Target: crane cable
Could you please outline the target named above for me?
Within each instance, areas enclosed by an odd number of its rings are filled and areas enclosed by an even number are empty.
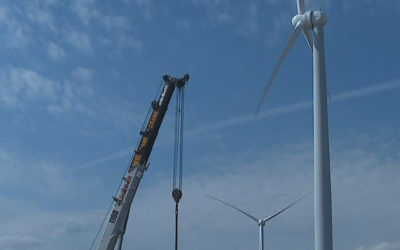
[[[184,108],[184,86],[178,86],[178,91],[176,101],[175,126],[174,156],[173,175],[173,187],[172,196],[175,202],[175,250],[179,249],[178,248],[178,205],[180,200],[182,196],[182,176],[183,154],[183,142]]]

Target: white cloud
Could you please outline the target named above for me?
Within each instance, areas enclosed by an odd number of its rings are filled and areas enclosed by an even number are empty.
[[[290,31],[289,27],[291,27],[291,17],[290,12],[286,11],[282,11],[277,15],[273,17],[272,16],[272,20],[270,24],[270,28],[269,30],[265,41],[267,48],[271,49],[276,47],[281,41],[286,41],[289,37],[290,33],[286,32],[289,30]]]
[[[376,84],[370,86],[364,87],[350,91],[348,91],[341,93],[335,94],[332,98],[333,101],[337,101],[355,98],[366,96],[398,88],[400,87],[400,79],[393,79],[393,80]]]
[[[72,71],[72,75],[77,81],[84,82],[91,82],[92,80],[93,74],[93,70],[89,69],[90,68],[81,67],[77,67]]]
[[[186,20],[178,20],[176,26],[178,30],[182,30],[187,31],[191,30],[192,27],[191,26],[190,22]]]
[[[31,70],[20,68],[13,68],[8,71],[1,72],[0,77],[0,86],[2,90],[0,93],[0,101],[7,106],[12,107],[19,107],[27,100],[31,101],[47,99],[50,100],[54,100],[56,97],[56,93],[58,89],[58,85],[54,82],[46,78]]]
[[[127,43],[125,44],[127,44],[131,47],[135,49],[135,50],[140,52],[141,51],[143,50],[143,43],[135,38],[134,37],[130,37],[127,41]]]
[[[2,31],[0,34],[0,38],[4,46],[9,47],[15,47],[20,48],[25,46],[29,41],[30,33],[32,29],[21,20],[21,16],[23,16],[23,12],[14,6],[12,5],[10,6],[4,5],[0,7],[0,28]]]
[[[91,53],[93,49],[92,47],[91,40],[88,34],[82,31],[73,28],[69,28],[63,32],[66,40],[72,47],[81,52],[85,54],[87,54]]]
[[[96,230],[102,219],[104,211],[93,210],[61,211],[56,212],[51,209],[41,208],[25,208],[30,203],[20,203],[20,207],[14,207],[13,210],[7,210],[8,216],[0,216],[4,222],[3,226],[0,230],[0,248],[7,250],[36,249],[45,250],[53,250],[88,249]],[[43,202],[58,202],[51,198]],[[9,200],[2,199],[2,202],[13,202]]]
[[[83,182],[66,171],[67,168],[43,158],[37,157],[33,158],[24,156],[21,152],[10,152],[0,147],[0,169],[2,173],[0,177],[0,184],[2,192],[0,192],[0,200],[2,212],[0,218],[3,222],[3,227],[0,228],[0,248],[9,250],[32,249],[82,249],[89,246],[95,230],[100,223],[104,212],[92,209],[86,210],[79,205],[87,203],[99,187],[99,182],[92,178]],[[5,190],[15,190],[10,193]],[[69,209],[63,209],[65,205]]]
[[[210,20],[212,25],[225,25],[230,24],[236,21],[236,16],[233,11],[232,7],[229,2],[230,1],[222,0],[194,0],[190,1],[196,6],[200,6],[204,8],[209,19]]]
[[[14,250],[27,249],[83,249],[88,247],[104,214],[104,210],[87,209],[95,196],[92,194],[99,190],[99,182],[93,178],[84,181],[79,180],[80,176],[73,176],[66,171],[66,167],[41,157],[26,157],[22,152],[11,152],[0,147],[0,170],[2,174],[0,178],[0,201],[2,212],[0,218],[3,222],[0,232],[0,249]],[[14,190],[9,192],[6,190]]]
[[[71,114],[75,111],[80,114],[84,114],[87,118],[92,118],[96,117],[97,113],[95,109],[91,107],[87,102],[93,100],[90,98],[92,93],[90,86],[86,85],[82,85],[78,83],[73,83],[68,81],[63,83],[59,96],[58,101],[47,105],[47,111],[54,115],[67,116],[65,115]]]
[[[90,23],[92,19],[101,17],[101,15],[97,10],[94,0],[73,0],[71,4],[71,9],[74,14],[75,14],[84,25],[85,26],[89,26]]]
[[[223,156],[212,153],[202,161],[191,167],[198,169],[193,173],[185,176],[183,182],[183,198],[180,204],[181,247],[189,246],[193,249],[244,249],[249,246],[257,247],[257,225],[247,218],[220,204],[206,198],[203,194],[211,194],[239,206],[255,216],[261,217],[273,213],[309,190],[313,185],[313,152],[311,142],[296,141],[278,145],[272,148],[228,154]],[[398,180],[400,171],[397,166],[400,159],[398,155],[388,154],[387,147],[397,151],[400,147],[398,136],[400,130],[394,129],[389,136],[398,138],[389,144],[386,136],[353,135],[341,140],[335,140],[332,144],[332,183],[335,245],[337,249],[349,249],[355,241],[376,240],[383,237],[395,238],[399,229],[398,221],[391,219],[399,217],[400,203],[397,192],[400,187]],[[173,201],[170,195],[171,181],[169,176],[158,176],[153,167],[146,175],[135,200],[126,238],[125,247],[145,247],[151,249],[157,249],[173,241]],[[313,202],[311,196],[299,203],[267,225],[266,236],[269,248],[282,249],[311,249],[313,245]],[[157,237],[157,241],[151,240]]]
[[[11,186],[15,186],[17,181],[19,191],[27,193],[30,197],[57,197],[61,195],[68,195],[70,200],[73,197],[79,197],[80,193],[76,193],[76,189],[81,189],[84,185],[86,189],[94,183],[92,182],[88,185],[80,183],[71,175],[67,173],[66,169],[62,166],[48,160],[40,159],[32,159],[19,155],[14,152],[10,152],[0,147],[0,169],[2,173],[0,177],[0,185],[3,189]],[[19,182],[19,180],[29,172],[29,177]]]
[[[367,13],[371,15],[376,15],[380,14],[382,9],[391,10],[400,10],[400,5],[399,1],[395,0],[355,0],[351,1],[342,1],[340,6],[343,12],[350,12],[356,10],[362,10],[366,13]]]
[[[47,49],[47,53],[49,58],[53,61],[61,61],[65,58],[66,54],[63,48],[56,44],[52,42],[49,42]]]
[[[51,114],[64,116],[70,113],[84,114],[88,117],[96,117],[96,110],[90,107],[92,92],[91,86],[86,84],[74,83],[67,81],[63,83],[56,82],[30,69],[18,68],[11,68],[0,72],[0,87],[2,90],[0,93],[0,104],[9,108],[16,108],[20,110],[24,110],[30,108],[44,108]],[[90,69],[82,68],[78,68],[72,73],[76,77],[81,77],[80,81],[90,81],[92,73]],[[32,106],[31,104],[38,104]]]
[[[142,41],[135,35],[132,19],[129,15],[114,14],[116,11],[112,8],[106,8],[98,4],[93,0],[73,0],[66,3],[52,0],[41,1],[37,0],[33,0],[29,1],[25,0],[18,4],[8,2],[0,7],[0,39],[6,47],[10,47],[20,49],[25,49],[29,44],[34,45],[38,44],[47,48],[46,52],[50,60],[55,61],[61,61],[65,56],[67,47],[64,45],[68,44],[84,56],[92,53],[97,47],[93,45],[103,45],[112,47],[114,54],[121,53],[120,50],[126,48],[132,48],[137,51],[141,51],[143,46]],[[138,1],[137,5],[144,9],[148,10],[151,5],[145,1]],[[43,37],[53,37],[51,42]],[[60,12],[65,13],[62,15],[54,14]]]
[[[291,30],[291,20],[296,12],[296,1],[290,0],[268,0],[260,1],[248,0],[235,2],[227,0],[190,0],[194,6],[203,8],[209,20],[207,25],[216,26],[230,26],[240,34],[249,37],[262,36],[266,33],[265,43],[269,49],[275,48],[278,43],[287,39],[288,35],[288,30]],[[306,0],[306,5],[307,9],[323,9],[327,12],[330,8],[330,4],[331,0]]]
[[[119,16],[110,14],[102,17],[100,21],[103,25],[106,30],[106,34],[113,34],[111,35],[106,35],[102,40],[103,45],[109,46],[116,50],[127,48],[132,48],[138,51],[142,51],[143,45],[140,40],[133,36],[134,31],[133,29],[134,25],[131,19],[124,16]]]
[[[10,250],[31,249],[42,249],[45,244],[44,243],[44,242],[38,239],[31,236],[19,235],[3,235],[1,236],[0,237],[0,248],[4,250]]]
[[[243,150],[239,153],[231,153],[224,155],[210,154],[191,168],[197,168],[184,176],[183,191],[183,198],[180,204],[181,247],[190,246],[194,249],[244,249],[249,246],[257,246],[257,229],[256,224],[232,210],[204,197],[204,194],[211,194],[235,204],[257,216],[264,216],[274,212],[312,188],[312,157],[313,153],[311,142],[296,141],[278,145],[267,150],[261,148],[255,151]],[[400,149],[398,128],[389,132],[390,139],[378,132],[373,135],[351,135],[347,138],[333,141],[332,146],[332,170],[335,246],[339,249],[348,249],[355,241],[363,243],[365,239],[379,242],[379,238],[386,237],[389,241],[400,230],[397,221],[392,219],[399,217],[400,203],[398,196],[400,171],[397,167],[400,154],[390,154],[389,149],[397,153]],[[6,235],[11,231],[13,235],[25,237],[33,242],[47,242],[39,249],[83,249],[89,246],[103,218],[106,206],[111,200],[97,201],[90,195],[99,188],[86,181],[70,182],[69,174],[62,171],[58,174],[47,170],[42,170],[43,166],[35,168],[26,165],[38,165],[29,159],[20,159],[14,155],[7,154],[0,158],[0,166],[7,167],[7,172],[2,168],[2,176],[10,170],[24,168],[22,173],[34,173],[25,182],[37,183],[29,189],[35,190],[44,183],[50,189],[43,198],[44,203],[39,202],[44,208],[37,207],[22,200],[0,197],[0,201],[5,211],[1,218],[4,226],[0,229],[0,235]],[[169,176],[159,175],[154,167],[146,174],[134,201],[124,247],[158,249],[173,241],[173,201],[170,195],[171,181]],[[270,248],[309,250],[313,245],[313,229],[312,198],[308,197],[266,226],[266,239]],[[394,250],[398,243],[383,243],[369,248],[359,248],[355,250]],[[46,205],[61,202],[66,198],[71,209],[57,212]],[[12,242],[12,246],[21,246],[25,239],[13,236],[9,241],[6,236],[3,245]],[[88,205],[94,202],[104,204],[101,209]],[[13,180],[13,176],[7,175],[4,177]],[[19,166],[14,163],[18,162],[26,166]],[[26,188],[23,183],[18,188]],[[104,188],[102,192],[114,188]],[[8,157],[6,161],[1,160]]]
[[[400,242],[383,242],[376,245],[369,247],[361,247],[355,249],[357,250],[399,250],[400,248]]]
[[[152,3],[152,0],[123,0],[127,2],[128,2],[130,1],[136,3],[136,4],[141,6],[145,5],[148,5]]]
[[[197,138],[213,131],[219,130],[243,124],[286,114],[313,107],[311,99],[298,102],[275,108],[271,108],[265,111],[260,112],[257,116],[253,114],[247,114],[233,117],[220,121],[215,121],[199,127],[187,129],[185,133],[185,138]],[[331,101],[336,102],[343,101],[362,97],[375,94],[382,92],[400,88],[400,80],[394,78],[394,80],[361,88],[354,90],[349,90],[338,93],[331,96]],[[92,167],[97,164],[106,162],[113,159],[128,155],[131,151],[131,149],[124,149],[110,154],[97,159],[92,160],[86,163],[81,164],[80,167],[85,168]],[[111,112],[108,114],[120,113],[120,118],[129,117],[135,117],[137,122],[137,116],[128,116],[128,111],[123,113],[119,112],[115,109],[116,112]],[[133,120],[126,123],[128,124],[132,124]],[[172,135],[168,138],[172,140]]]
[[[142,120],[143,114],[143,107],[131,101],[127,102],[122,102],[118,99],[98,93],[96,94],[92,84],[94,75],[93,69],[85,67],[79,66],[72,70],[69,78],[61,82],[55,81],[31,69],[19,68],[11,68],[0,70],[0,107],[6,108],[10,110],[17,110],[16,114],[23,114],[29,116],[32,110],[45,111],[52,115],[50,118],[64,119],[71,122],[71,117],[76,117],[83,116],[88,123],[101,121],[123,129],[131,128],[132,124],[139,124]]]
[[[257,116],[253,114],[249,114],[240,116],[233,117],[222,121],[212,123],[206,126],[201,127],[192,129],[188,131],[189,136],[198,135],[198,133],[202,133],[210,131],[238,125],[254,121],[282,115],[304,109],[312,107],[312,100],[305,100],[275,108],[271,108],[263,112],[260,112]],[[349,90],[338,93],[331,96],[332,104],[336,102],[348,100],[362,97],[380,93],[382,92],[400,88],[400,79],[395,79],[390,81],[382,83],[372,85],[354,90]]]
[[[123,0],[126,4],[130,4],[132,3],[141,10],[139,11],[146,20],[151,20],[153,16],[153,9],[154,1],[152,0]]]
[[[130,29],[131,21],[128,17],[121,16],[107,15],[102,18],[104,25],[108,30],[117,30],[121,29],[124,30],[128,30]]]
[[[50,9],[44,7],[44,5],[36,1],[25,1],[24,4],[25,9],[24,11],[31,22],[39,27],[41,27],[50,30],[54,32],[56,31],[56,28],[55,19]]]

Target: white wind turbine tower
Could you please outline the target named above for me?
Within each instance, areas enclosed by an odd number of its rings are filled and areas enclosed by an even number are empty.
[[[209,195],[205,195],[208,197],[215,200],[220,202],[238,211],[258,223],[259,229],[259,250],[264,250],[264,227],[268,221],[272,219],[286,210],[298,202],[306,197],[310,192],[303,196],[287,206],[275,213],[265,218],[261,219],[256,218],[255,216],[251,215],[248,213],[239,208],[232,205],[224,201]]]
[[[331,189],[330,167],[329,144],[327,108],[326,87],[326,76],[324,38],[324,27],[327,21],[327,17],[325,13],[321,11],[305,11],[305,7],[304,0],[297,0],[297,4],[298,14],[293,17],[292,22],[294,30],[282,54],[279,59],[256,110],[256,114],[262,105],[263,101],[273,82],[281,65],[290,49],[302,31],[313,53],[313,97],[314,119],[314,196],[315,250],[333,250],[332,239],[332,212]],[[313,33],[313,40],[310,34],[311,30]]]

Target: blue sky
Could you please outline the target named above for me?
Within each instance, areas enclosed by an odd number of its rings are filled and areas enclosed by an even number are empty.
[[[304,39],[300,38],[288,56],[258,117],[253,115],[265,84],[292,30],[291,18],[296,11],[295,0],[246,0],[242,1],[212,0],[161,1],[149,0],[74,0],[66,1],[48,0],[5,1],[0,2],[0,208],[3,225],[0,231],[0,249],[88,249],[104,216],[132,154],[142,122],[164,74],[180,76],[188,72],[191,76],[186,93],[184,181],[182,207],[182,248],[201,249],[249,249],[257,247],[257,227],[244,217],[203,196],[209,194],[225,199],[260,217],[268,215],[312,188],[312,57]],[[398,16],[400,12],[400,3],[396,0],[306,1],[306,5],[315,9],[322,8],[329,14],[326,29],[327,82],[330,95],[329,114],[331,145],[334,239],[335,249],[364,250],[400,250],[398,219],[400,215],[399,183],[400,139],[399,96],[400,92]],[[145,176],[135,199],[125,242],[127,248],[154,249],[173,245],[173,201],[170,194],[172,185],[173,108],[169,109],[150,159],[151,166]],[[272,249],[313,249],[313,200],[309,197],[266,226],[266,246]]]

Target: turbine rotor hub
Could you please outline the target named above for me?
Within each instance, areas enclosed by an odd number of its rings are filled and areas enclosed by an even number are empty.
[[[296,27],[300,21],[301,25],[302,24],[305,29],[310,29],[312,26],[312,20],[311,15],[312,17],[312,13],[311,11],[307,11],[307,12],[300,14],[295,15],[292,19],[292,23],[293,27]]]

